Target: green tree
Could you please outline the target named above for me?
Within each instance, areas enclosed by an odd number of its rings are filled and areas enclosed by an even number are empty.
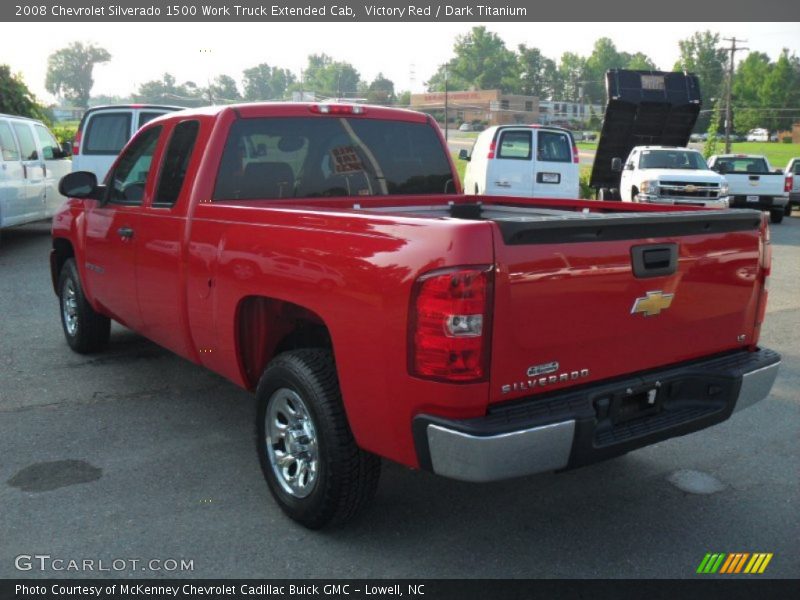
[[[195,83],[191,81],[178,85],[174,76],[169,73],[164,73],[161,79],[148,81],[140,85],[138,90],[132,95],[137,102],[161,104],[170,104],[191,107],[201,106],[208,103],[208,99],[204,97],[203,92]]]
[[[679,41],[680,57],[674,66],[673,71],[686,71],[697,75],[700,83],[701,97],[704,106],[711,106],[714,100],[720,98],[724,91],[725,67],[727,60],[727,54],[724,48],[719,47],[720,38],[719,34],[707,31],[694,33],[690,38]],[[709,126],[709,113],[704,113],[698,121],[696,129],[703,130]]]
[[[723,150],[724,146],[719,145],[721,141],[719,135],[722,124],[722,109],[723,99],[718,97],[714,103],[714,107],[708,119],[707,137],[704,144],[703,154],[707,159]]]
[[[585,60],[585,81],[581,82],[584,98],[592,103],[601,103],[605,101],[605,75],[608,70],[626,67],[631,57],[619,52],[611,39],[604,37],[596,40],[592,54]]]
[[[302,83],[291,86],[295,90],[301,88],[306,91],[312,91],[318,95],[341,98],[355,96],[358,91],[360,80],[360,74],[349,62],[335,61],[329,56],[325,54],[309,54],[307,67],[303,72]]]
[[[762,105],[764,127],[772,131],[790,129],[797,114],[785,109],[796,109],[800,102],[800,70],[796,67],[797,59],[789,55],[789,51],[784,49],[764,79],[760,94]]]
[[[410,103],[411,92],[408,90],[404,90],[397,95],[397,101],[396,101],[399,106],[408,107]]]
[[[558,68],[560,83],[560,89],[558,94],[554,98],[562,101],[579,102],[581,95],[581,88],[587,76],[586,59],[574,53],[569,52],[565,52],[561,58]]]
[[[518,63],[515,54],[506,48],[505,43],[496,33],[490,32],[483,26],[473,27],[468,34],[458,36],[454,45],[454,57],[448,61],[447,66],[442,65],[426,83],[428,91],[444,91],[445,70],[447,70],[448,89],[478,89],[483,90],[498,89],[505,93],[519,93]]]
[[[0,113],[23,116],[40,119],[48,120],[45,111],[38,103],[34,95],[28,88],[19,74],[12,74],[8,65],[0,65]]]
[[[57,51],[49,56],[45,84],[47,91],[55,95],[61,95],[68,101],[79,107],[88,107],[91,90],[94,84],[93,71],[95,65],[107,62],[112,58],[107,50],[92,44],[85,45],[80,42],[74,42],[66,48]]]
[[[768,55],[758,52],[751,52],[737,67],[733,82],[734,116],[735,130],[742,135],[751,129],[761,126],[762,113],[760,109],[763,105],[762,93],[765,82],[772,68],[772,64]]]
[[[235,80],[230,76],[222,74],[217,76],[212,83],[210,83],[207,90],[207,94],[209,101],[216,104],[220,104],[237,102],[241,100],[241,96],[238,90]]]
[[[541,100],[552,99],[558,87],[558,70],[554,61],[544,56],[538,48],[529,48],[524,44],[519,44],[518,51],[519,93],[526,95],[536,96]]]
[[[265,62],[243,71],[243,79],[244,99],[251,101],[283,99],[287,90],[296,80],[295,76],[287,69],[276,67],[271,67]]]
[[[623,56],[625,59],[625,68],[632,70],[658,70],[657,67],[650,57],[640,51],[631,55],[623,52]]]
[[[394,83],[381,73],[379,73],[369,85],[366,93],[367,99],[370,103],[381,104],[393,104],[396,100],[394,89]]]

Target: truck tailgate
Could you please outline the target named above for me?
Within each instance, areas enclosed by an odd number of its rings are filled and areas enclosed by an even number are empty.
[[[758,298],[759,233],[760,217],[756,212],[705,212],[651,215],[605,215],[597,220],[529,222],[512,218],[495,219],[496,272],[490,400],[496,402],[541,394],[564,387],[607,379],[752,345]]]

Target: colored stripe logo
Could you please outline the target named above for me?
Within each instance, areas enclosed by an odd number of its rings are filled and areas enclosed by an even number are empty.
[[[707,553],[696,570],[697,574],[762,574],[766,569],[773,556],[773,553]]]

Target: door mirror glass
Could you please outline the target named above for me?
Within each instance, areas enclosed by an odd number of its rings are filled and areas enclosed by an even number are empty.
[[[617,157],[613,157],[611,161],[611,170],[614,172],[620,172],[622,169],[622,162],[621,158]]]
[[[468,151],[465,149],[461,149],[459,152],[458,158],[461,160],[468,161],[470,160],[470,156]]]
[[[98,191],[97,179],[94,173],[86,171],[77,171],[68,174],[61,179],[59,183],[59,193],[66,197],[75,198],[89,198],[98,199],[100,195]]]

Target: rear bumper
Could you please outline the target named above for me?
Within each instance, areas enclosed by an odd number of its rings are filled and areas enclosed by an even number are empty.
[[[766,348],[753,353],[743,351],[675,366],[669,368],[493,407],[485,417],[456,421],[428,415],[418,415],[413,422],[414,438],[421,467],[443,476],[466,481],[485,482],[581,466],[616,456],[663,440],[697,431],[726,420],[734,412],[749,407],[768,396],[779,370],[780,355]],[[651,393],[653,406],[649,406]]]
[[[789,201],[792,206],[800,206],[800,191],[798,192],[792,191],[789,196]]]
[[[639,201],[648,203],[657,204],[699,206],[720,209],[724,209],[729,207],[729,197],[725,196],[718,198],[701,198],[703,197],[691,198],[687,197],[683,198],[673,198],[662,196],[649,195],[640,193],[638,196]]]
[[[758,196],[758,201],[748,201],[745,195],[730,196],[730,204],[731,208],[745,208],[765,210],[776,209],[784,209],[789,200],[789,196]]]

